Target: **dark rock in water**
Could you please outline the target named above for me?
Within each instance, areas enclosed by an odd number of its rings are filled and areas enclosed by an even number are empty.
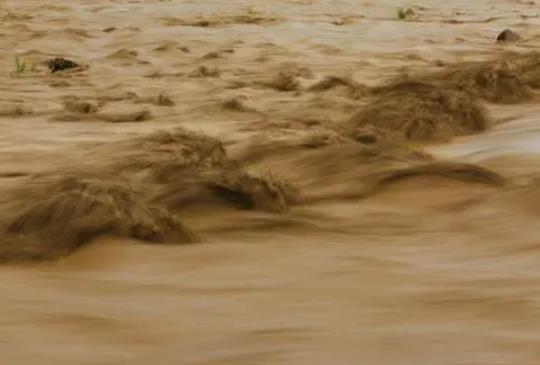
[[[60,71],[69,69],[78,68],[80,67],[80,65],[70,60],[62,58],[53,58],[55,59],[51,59],[48,63],[48,67],[51,71],[53,73]]]
[[[440,60],[436,60],[434,63],[436,67],[444,67],[445,65],[444,61]]]
[[[515,42],[521,40],[521,38],[518,34],[513,31],[509,29],[506,29],[500,33],[497,38],[497,42]]]
[[[363,144],[376,144],[378,141],[378,137],[376,133],[370,128],[360,128],[352,133],[352,138],[356,141]]]
[[[367,134],[363,135],[359,135],[355,136],[355,140],[360,143],[365,144],[373,144],[377,143],[377,136],[372,134]]]

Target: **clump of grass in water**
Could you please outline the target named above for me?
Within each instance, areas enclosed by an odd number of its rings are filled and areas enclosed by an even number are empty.
[[[407,9],[399,8],[397,11],[397,15],[398,19],[403,20],[405,20],[410,17],[415,15],[415,11],[411,8],[405,8]]]
[[[26,71],[26,61],[20,59],[18,55],[15,55],[15,74],[16,76],[20,76],[22,74]]]

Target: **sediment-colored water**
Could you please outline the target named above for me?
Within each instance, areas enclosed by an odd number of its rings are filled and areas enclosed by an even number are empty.
[[[5,0],[0,6],[0,50],[0,152],[0,364],[266,364],[537,364],[540,360],[540,281],[537,220],[540,214],[540,102],[539,8],[533,1],[426,1],[413,6],[399,1],[292,0],[268,1],[69,1]],[[51,74],[46,65],[51,57],[67,57],[84,67]],[[508,27],[520,34],[523,40],[506,44],[495,43],[498,33]],[[398,7],[414,9],[404,20],[398,18]],[[15,56],[27,66],[15,73]]]

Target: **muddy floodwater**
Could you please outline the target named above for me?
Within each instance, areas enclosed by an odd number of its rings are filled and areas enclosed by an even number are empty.
[[[535,365],[540,363],[540,57],[540,8],[537,1],[499,0],[458,1],[270,0],[83,0],[79,1],[3,0],[0,5],[0,361],[2,365],[144,364],[177,365],[343,365],[362,364],[385,365]],[[49,60],[63,56],[79,66],[51,73]],[[498,35],[507,28],[520,36],[497,43]]]

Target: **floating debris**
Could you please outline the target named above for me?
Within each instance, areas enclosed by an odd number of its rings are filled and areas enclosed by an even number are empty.
[[[75,62],[64,58],[55,58],[48,61],[48,68],[50,69],[52,73],[69,69],[80,68],[81,66]]]

